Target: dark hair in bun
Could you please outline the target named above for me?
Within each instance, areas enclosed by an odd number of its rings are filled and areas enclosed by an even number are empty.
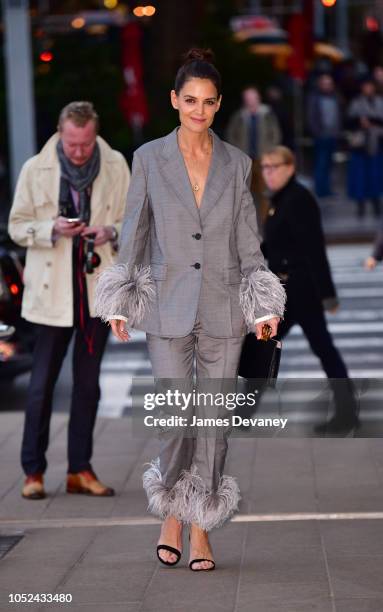
[[[174,88],[177,96],[186,82],[192,78],[199,78],[208,79],[212,81],[216,88],[218,97],[221,95],[221,78],[220,74],[213,64],[214,59],[214,55],[211,49],[206,49],[192,48],[184,55],[184,63],[179,69],[176,76]]]

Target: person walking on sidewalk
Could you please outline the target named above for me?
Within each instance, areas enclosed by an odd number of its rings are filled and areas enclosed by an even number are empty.
[[[333,191],[331,185],[331,175],[333,164],[333,158],[340,133],[341,124],[340,103],[335,88],[333,79],[330,75],[324,74],[319,77],[317,84],[317,88],[315,92],[311,94],[308,100],[308,127],[314,139],[314,172],[315,192],[318,197],[324,198],[333,195]]]
[[[95,268],[102,270],[113,262],[117,237],[123,216],[130,175],[126,161],[120,153],[113,150],[98,134],[98,116],[90,102],[72,102],[61,110],[57,132],[48,141],[39,153],[24,164],[19,177],[9,220],[9,233],[14,241],[27,249],[22,308],[22,317],[35,324],[37,332],[33,364],[27,399],[21,459],[26,478],[22,491],[25,499],[40,499],[45,497],[43,477],[47,467],[46,453],[48,445],[53,391],[69,344],[74,334],[73,363],[73,383],[68,434],[68,460],[67,489],[68,493],[84,493],[96,496],[110,496],[115,492],[98,480],[91,466],[93,432],[100,394],[99,381],[100,365],[109,330],[108,326],[94,315]]]
[[[259,220],[263,223],[267,212],[268,201],[265,195],[265,187],[260,166],[260,159],[267,149],[276,145],[280,144],[282,136],[277,117],[269,106],[262,103],[261,97],[257,87],[249,86],[242,91],[242,107],[232,115],[226,129],[226,138],[229,143],[239,148],[249,156],[253,162],[251,181],[251,191],[255,197],[259,215]]]
[[[336,408],[336,414],[328,421],[317,425],[315,429],[316,433],[344,434],[358,426],[357,407],[352,385],[342,358],[335,346],[327,327],[324,310],[333,313],[338,309],[338,302],[325,249],[324,238],[321,224],[319,208],[310,191],[296,180],[296,167],[295,156],[287,147],[278,146],[262,157],[262,170],[265,181],[272,194],[269,213],[265,224],[263,249],[270,268],[285,284],[287,296],[286,313],[278,331],[277,339],[281,339],[286,336],[293,325],[299,324],[308,340],[312,350],[318,357],[333,389]]]
[[[381,206],[380,199],[383,192],[383,97],[376,94],[376,84],[371,80],[367,80],[362,84],[361,93],[350,105],[346,124],[349,129],[348,136],[348,141],[351,152],[348,168],[348,196],[357,203],[357,214],[361,219],[365,214],[365,206],[366,200],[370,200],[376,217],[380,216]]]
[[[210,128],[221,103],[221,77],[212,62],[211,52],[193,48],[188,54],[176,77],[170,101],[179,114],[180,126],[164,137],[145,144],[135,152],[119,253],[119,263],[101,275],[97,287],[97,313],[110,322],[114,335],[124,341],[130,339],[126,326],[146,331],[154,378],[165,386],[176,380],[189,390],[193,388],[193,362],[196,358],[197,386],[209,380],[217,391],[223,391],[227,382],[236,378],[240,353],[247,326],[260,336],[265,320],[269,323],[275,336],[279,317],[283,314],[285,294],[279,279],[268,270],[260,250],[255,207],[248,187],[251,175],[252,161],[245,153],[221,140]],[[188,437],[181,428],[160,431],[160,455],[144,473],[143,481],[151,511],[163,520],[157,551],[158,559],[167,565],[175,565],[181,557],[182,531],[184,523],[190,525],[190,569],[194,571],[213,570],[215,565],[208,538],[208,531],[223,524],[237,508],[240,491],[234,478],[223,474],[229,429],[216,426],[213,436],[199,433]],[[168,404],[163,410],[172,412]]]

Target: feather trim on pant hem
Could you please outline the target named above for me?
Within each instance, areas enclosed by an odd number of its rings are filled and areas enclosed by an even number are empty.
[[[223,475],[216,491],[208,491],[202,477],[197,473],[196,467],[192,466],[190,471],[184,470],[173,487],[169,488],[164,485],[159,466],[159,458],[149,464],[149,469],[143,474],[143,485],[148,498],[148,511],[164,520],[167,516],[173,516],[184,523],[195,523],[207,531],[220,526],[238,510],[238,504],[241,498],[238,484],[235,478]]]

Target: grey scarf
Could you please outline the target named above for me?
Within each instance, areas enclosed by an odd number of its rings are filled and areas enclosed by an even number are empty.
[[[79,193],[79,216],[85,223],[89,223],[90,215],[90,204],[89,189],[98,175],[100,168],[100,151],[97,141],[91,157],[86,163],[80,166],[75,165],[65,156],[61,140],[59,140],[56,147],[61,169],[60,192],[60,208],[70,201],[70,193],[69,195],[70,186]]]

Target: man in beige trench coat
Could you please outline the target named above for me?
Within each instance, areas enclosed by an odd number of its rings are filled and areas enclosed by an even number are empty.
[[[100,365],[108,334],[108,326],[94,315],[94,290],[97,273],[112,264],[124,210],[130,174],[126,161],[120,153],[113,150],[98,134],[98,116],[90,102],[72,102],[61,111],[57,133],[52,136],[39,153],[24,164],[17,185],[9,221],[9,233],[15,242],[27,248],[22,316],[37,325],[37,338],[27,402],[21,459],[26,478],[21,495],[28,499],[39,499],[45,496],[43,476],[47,466],[46,455],[48,444],[53,391],[71,338],[75,334],[73,354],[73,384],[68,435],[68,459],[67,492],[101,496],[113,495],[115,491],[98,480],[91,466],[93,431],[100,394],[99,381]]]

